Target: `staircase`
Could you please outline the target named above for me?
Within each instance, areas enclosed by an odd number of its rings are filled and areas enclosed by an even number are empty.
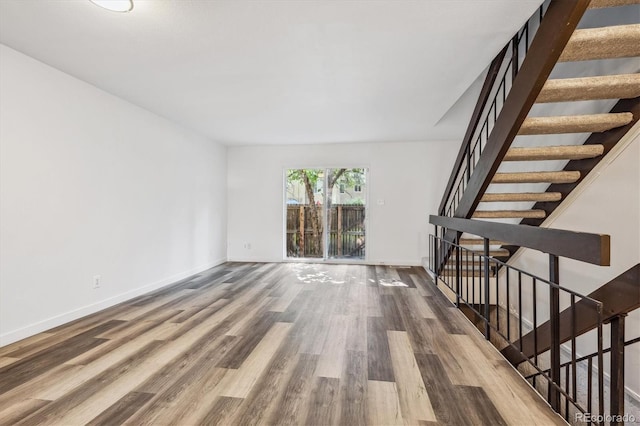
[[[440,215],[540,226],[570,193],[640,118],[640,23],[593,28],[577,29],[585,11],[640,4],[640,0],[586,0],[580,1],[551,2],[546,14],[543,6],[538,14],[539,28],[532,42],[528,43],[531,20],[514,38],[496,58],[489,70],[485,84],[459,154],[457,164],[458,173],[451,178],[440,208]],[[617,60],[621,58],[638,58],[638,67],[631,73],[590,76],[569,76],[565,78],[550,78],[552,71],[559,64]],[[486,150],[491,148],[493,134],[499,132],[510,98],[528,83],[532,90],[530,105],[523,105],[520,120],[515,119],[501,146],[497,147],[492,164],[483,164]],[[540,61],[541,52],[558,48],[559,55],[547,55],[547,70],[540,66],[530,83],[518,79],[528,71],[528,59]],[[611,110],[587,114],[576,114],[576,105],[589,101],[606,101],[617,102]],[[563,15],[566,34],[560,34],[551,46],[545,30],[558,32],[558,28],[545,28],[545,24],[558,25],[559,15]],[[492,244],[492,250],[502,249],[498,256],[505,262],[519,247]],[[462,235],[461,246],[475,248],[474,235]],[[475,185],[471,178],[479,167],[485,171],[484,179]],[[555,144],[560,135],[573,135],[574,144]],[[550,104],[553,115],[539,115]],[[493,102],[487,107],[490,94],[494,95]],[[504,75],[502,80],[496,80],[500,72]],[[573,3],[573,10],[566,7],[568,3]],[[506,90],[511,76],[511,89]],[[549,170],[550,165],[555,165],[557,170]],[[564,7],[564,13],[554,13]],[[449,235],[451,240],[460,236]]]
[[[626,7],[640,19],[640,0],[547,0],[491,63],[436,216],[429,217],[437,232],[430,239],[429,269],[445,294],[482,330],[485,335],[568,422],[577,422],[575,415],[624,413],[624,347],[640,343],[640,337],[625,340],[624,316],[640,307],[639,264],[586,297],[560,284],[558,262],[559,256],[602,266],[610,265],[610,248],[608,235],[578,233],[541,227],[543,223],[640,119],[640,21],[594,28],[589,19],[612,8]],[[507,262],[521,246],[549,254],[549,277],[540,277],[518,269]],[[578,354],[576,339],[590,340],[597,351],[588,355]],[[584,75],[585,69],[619,70],[599,75]],[[610,331],[610,348],[603,346],[603,326]],[[604,371],[612,372],[606,382]],[[608,423],[623,424],[619,418]],[[606,366],[604,354],[611,354]]]

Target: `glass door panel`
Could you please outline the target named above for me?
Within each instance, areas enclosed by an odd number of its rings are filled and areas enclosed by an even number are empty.
[[[325,203],[327,230],[326,234],[327,258],[338,259],[352,259],[365,260],[365,244],[366,180],[366,169],[360,168],[341,168],[339,169],[327,169],[326,178],[328,191]]]
[[[324,212],[323,207],[325,196],[325,169],[288,169],[286,174],[286,255],[290,258],[324,258],[324,246],[323,242],[324,226]]]

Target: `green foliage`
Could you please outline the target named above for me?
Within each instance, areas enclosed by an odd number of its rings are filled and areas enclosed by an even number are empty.
[[[352,187],[355,185],[364,185],[364,169],[358,168],[349,169],[343,168],[341,169],[331,169],[329,177],[329,182],[330,186],[342,184],[346,187]],[[288,170],[287,179],[290,182],[296,182],[304,183],[303,173],[305,174],[313,188],[317,188],[317,183],[319,179],[323,179],[324,171],[323,169],[293,169]]]
[[[290,169],[287,173],[287,184],[294,182],[302,183],[305,187],[309,204],[314,205],[317,199],[316,189],[319,182],[324,183],[324,169]],[[364,169],[360,168],[354,168],[350,169],[344,168],[339,169],[329,169],[327,179],[328,184],[330,189],[343,187],[346,188],[353,188],[357,185],[365,185],[365,176]],[[349,204],[358,205],[364,205],[363,199],[357,198],[349,201]],[[329,207],[331,204],[331,196],[326,199],[322,199],[318,202],[322,203],[326,202]],[[318,216],[318,224],[321,224],[321,212],[314,209],[314,213]]]
[[[364,205],[364,201],[360,198],[354,198],[349,200],[344,204],[351,205]]]
[[[306,174],[307,177],[312,186],[315,188],[319,179],[323,177],[323,170],[317,169],[291,169],[293,170],[288,170],[287,179],[290,182],[295,182],[295,181],[303,183],[303,174]]]
[[[333,183],[333,185],[344,185],[345,188],[350,188],[356,185],[364,185],[364,170],[359,168],[355,168],[353,169],[332,169],[333,176],[329,175],[329,180],[330,184]]]

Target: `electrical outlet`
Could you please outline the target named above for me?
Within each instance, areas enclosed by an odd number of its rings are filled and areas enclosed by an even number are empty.
[[[93,288],[96,289],[100,288],[101,286],[101,276],[99,275],[94,275],[93,280]]]

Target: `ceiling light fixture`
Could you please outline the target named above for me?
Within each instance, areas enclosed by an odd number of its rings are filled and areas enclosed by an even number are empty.
[[[101,7],[111,11],[120,12],[130,12],[133,8],[133,0],[88,0]]]

